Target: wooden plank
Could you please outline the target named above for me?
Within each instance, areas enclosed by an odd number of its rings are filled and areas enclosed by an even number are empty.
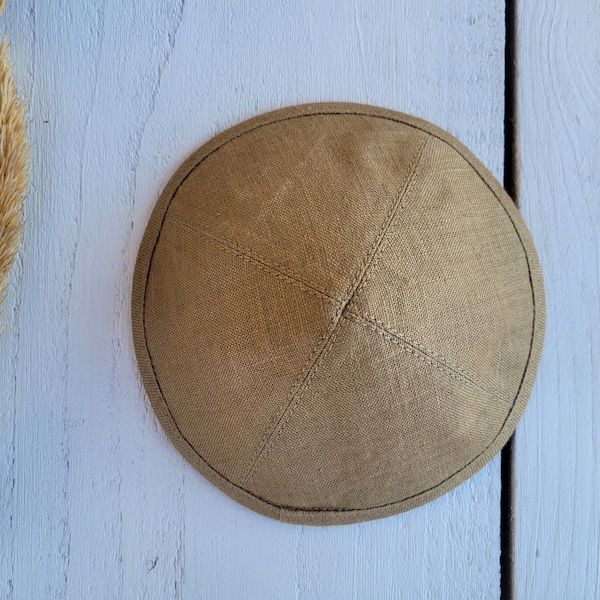
[[[599,249],[600,197],[600,139],[598,135],[600,85],[598,25],[600,10],[596,0],[582,0],[568,6],[558,1],[520,2],[520,125],[522,154],[521,207],[537,244],[545,277],[548,311],[546,340],[538,382],[517,434],[517,581],[519,598],[594,599],[600,596],[600,422],[598,385],[600,328]]]
[[[418,3],[352,1],[221,2],[9,3],[1,24],[10,33],[21,86],[30,101],[33,169],[24,247],[7,311],[16,318],[0,339],[0,387],[5,401],[0,419],[3,542],[0,554],[0,593],[5,597],[68,598],[342,598],[346,597],[491,598],[499,596],[499,462],[498,458],[457,490],[420,509],[385,520],[344,527],[314,528],[280,524],[246,510],[207,483],[173,449],[158,426],[141,385],[133,353],[129,312],[131,277],[138,245],[157,195],[183,159],[206,139],[236,122],[266,110],[305,101],[346,100],[383,105],[430,119],[463,139],[499,177],[502,169],[504,7],[484,5],[474,0],[424,0]]]

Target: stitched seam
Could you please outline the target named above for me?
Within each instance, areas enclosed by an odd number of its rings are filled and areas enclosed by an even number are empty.
[[[387,340],[399,346],[402,350],[411,354],[423,362],[441,371],[453,379],[469,383],[487,394],[507,404],[512,405],[512,399],[499,394],[485,385],[478,381],[476,377],[464,370],[454,365],[441,354],[427,350],[424,346],[405,337],[401,334],[386,326],[381,323],[362,316],[357,313],[351,312],[347,318],[351,319],[358,324],[368,329],[377,333]]]
[[[264,256],[228,238],[209,231],[207,228],[201,228],[192,222],[188,220],[173,216],[169,218],[182,226],[189,228],[200,235],[203,235],[213,240],[217,241],[242,254],[249,258],[265,265],[271,269],[283,274],[298,282],[302,283],[324,295],[328,296],[333,300],[340,301],[329,294],[328,290],[323,290],[304,277],[296,273],[292,270],[280,264],[268,259]]]
[[[359,285],[353,295],[349,308],[354,304],[358,296],[376,268],[382,254],[389,241],[389,237],[387,236],[383,238],[381,243],[372,259],[369,269],[365,273]],[[418,164],[414,170],[415,176],[412,178],[403,195],[402,200],[398,205],[396,210],[386,229],[386,233],[388,232],[404,205],[405,200],[410,197],[410,193],[416,183],[417,179],[416,175],[418,170]],[[421,156],[422,155],[429,138],[428,137],[422,147]]]
[[[360,314],[355,311],[349,311],[350,314],[360,319],[371,323],[378,328],[380,328],[387,333],[412,346],[429,356],[434,360],[438,361],[453,371],[457,372],[461,376],[482,389],[506,402],[512,402],[511,398],[496,391],[488,385],[481,382],[478,377],[467,370],[458,366],[457,364],[447,358],[442,354],[438,352],[430,350],[420,343],[402,333],[387,325],[373,316],[368,314]]]
[[[307,293],[311,294],[333,303],[338,304],[340,300],[314,286],[299,276],[281,266],[266,259],[252,251],[241,246],[237,243],[220,236],[216,236],[195,227],[191,224],[174,217],[170,217],[169,221],[190,232],[205,239],[222,250],[230,253],[250,264],[290,284],[298,287]]]
[[[394,201],[389,209],[374,241],[362,262],[345,295],[347,305],[362,286],[373,264],[374,258],[379,254],[389,228],[400,208],[403,208],[404,201],[408,195],[410,184],[414,179],[417,167],[429,138],[424,138],[419,144],[412,157],[405,175],[397,189]]]
[[[266,447],[270,436],[272,435],[278,424],[284,417],[287,410],[293,405],[296,406],[300,398],[295,398],[299,391],[303,389],[303,384],[309,377],[312,382],[313,374],[312,377],[310,372],[316,364],[322,362],[328,348],[328,344],[334,336],[334,333],[337,326],[342,308],[338,307],[329,325],[317,344],[313,349],[309,360],[298,375],[277,412],[269,421],[269,425],[243,471],[240,486],[244,485],[255,468],[259,457]],[[286,425],[289,418],[285,418]]]
[[[290,405],[284,410],[279,422],[273,430],[270,426],[266,433],[268,441],[264,447],[259,446],[253,454],[253,459],[245,470],[240,486],[245,486],[249,483],[259,467],[268,455],[276,442],[283,432],[306,390],[311,383],[337,336],[343,313],[371,267],[373,257],[377,254],[390,225],[406,197],[426,145],[430,138],[426,137],[420,142],[413,155],[406,173],[397,191],[393,202],[376,237],[352,282],[346,294],[346,299],[338,309],[326,334],[328,338],[325,342],[321,351],[314,363],[309,362],[302,371],[306,373],[301,386],[292,393],[286,396],[286,404],[291,395]]]
[[[307,390],[322,364],[324,359],[333,345],[339,333],[340,327],[339,328],[340,320],[338,319],[333,330],[321,352],[289,407],[282,423],[276,434],[272,436],[270,441],[256,465],[257,466],[261,463],[269,453],[276,441],[285,429],[301,400],[305,391]],[[252,473],[256,472],[255,468]]]

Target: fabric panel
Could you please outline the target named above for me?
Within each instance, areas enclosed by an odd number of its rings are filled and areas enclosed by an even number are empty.
[[[528,361],[532,335],[533,319],[532,291],[526,254],[515,226],[503,206],[467,161],[445,142],[433,139],[425,149],[410,198],[388,233],[388,240],[377,262],[371,270],[368,282],[355,296],[350,310],[384,326],[396,334],[417,342],[469,373],[478,381],[510,400],[516,396]]]
[[[348,319],[343,319],[336,341],[293,414],[248,484],[247,489],[274,504],[312,509],[364,509],[382,506],[410,498],[440,484],[482,453],[499,431],[511,406],[491,397],[468,381],[452,377],[412,348],[393,343],[378,333]]]
[[[148,280],[146,307],[146,330],[148,349],[162,393],[182,435],[207,463],[228,479],[236,480],[240,475],[239,471],[260,441],[271,420],[276,418],[288,390],[322,336],[332,313],[331,303],[262,269],[189,229],[167,219],[161,231],[160,241],[155,250]]]
[[[215,235],[230,239],[277,264],[282,269],[299,278],[308,280],[324,292],[337,297],[342,297],[373,240],[408,171],[415,152],[424,136],[406,125],[359,115],[311,115],[281,121],[257,128],[220,146],[203,160],[179,186],[169,211],[173,217],[196,224]]]

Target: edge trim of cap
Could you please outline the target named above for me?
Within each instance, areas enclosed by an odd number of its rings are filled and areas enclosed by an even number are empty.
[[[524,410],[531,393],[541,355],[545,326],[545,302],[542,272],[532,238],[515,204],[488,169],[456,138],[444,130],[422,119],[389,109],[354,103],[327,102],[297,105],[261,114],[224,131],[211,139],[186,159],[167,184],[152,212],[139,249],[134,272],[132,290],[132,325],[134,345],[141,376],[152,406],[163,429],[178,451],[207,479],[235,500],[258,513],[289,523],[313,525],[331,525],[348,524],[390,516],[422,505],[446,493],[466,480],[488,463],[501,449],[511,436]],[[169,205],[178,188],[192,171],[207,157],[226,143],[254,129],[280,121],[318,114],[352,114],[387,119],[413,127],[433,136],[453,147],[473,168],[504,208],[523,247],[528,266],[533,299],[533,318],[530,351],[519,389],[510,411],[501,428],[489,446],[467,465],[437,485],[416,495],[386,505],[354,510],[335,510],[324,508],[299,509],[292,507],[275,505],[239,487],[214,470],[193,448],[181,433],[162,394],[146,344],[144,317],[146,285],[153,255]]]

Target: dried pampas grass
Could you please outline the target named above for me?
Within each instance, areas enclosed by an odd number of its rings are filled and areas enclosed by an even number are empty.
[[[11,73],[11,65],[8,53],[8,43],[5,38],[0,45],[0,306],[4,298],[12,265],[19,246],[21,235],[23,207],[23,199],[28,181],[29,148],[26,136],[24,108],[17,95],[17,91]],[[4,0],[0,0],[0,14],[4,4]]]

